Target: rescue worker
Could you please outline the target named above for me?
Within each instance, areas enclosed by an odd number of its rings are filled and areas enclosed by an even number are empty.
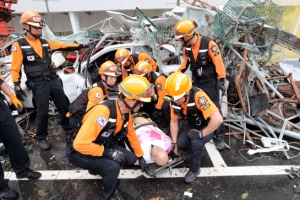
[[[70,117],[69,123],[72,129],[72,130],[76,130],[80,127],[82,118],[86,111],[90,109],[94,105],[104,100],[111,99],[116,99],[118,96],[118,89],[116,83],[117,79],[122,73],[120,66],[118,66],[112,61],[108,60],[101,65],[99,69],[98,73],[101,77],[101,81],[94,84],[93,87],[83,91],[69,106],[68,109],[67,117]]]
[[[139,61],[132,69],[133,74],[135,74],[143,76],[151,83],[155,85],[155,90],[158,97],[157,102],[153,101],[149,103],[146,104],[140,111],[144,111],[150,115],[153,121],[157,123],[162,123],[164,127],[168,126],[170,119],[169,114],[170,116],[169,105],[170,104],[164,102],[165,91],[164,84],[165,86],[166,76],[162,75],[157,72],[153,72],[152,69],[152,65],[149,63],[145,61]],[[161,111],[164,110],[164,112]]]
[[[26,86],[32,90],[37,109],[36,124],[37,132],[35,138],[37,141],[40,148],[44,150],[50,149],[50,145],[46,140],[48,124],[48,119],[49,103],[50,95],[59,113],[60,123],[66,133],[71,130],[68,122],[68,118],[66,118],[67,108],[67,102],[61,81],[55,70],[55,65],[51,61],[51,55],[54,50],[66,50],[64,51],[78,50],[86,46],[82,44],[71,44],[59,43],[49,40],[41,39],[42,34],[42,30],[45,24],[41,16],[36,11],[30,10],[23,13],[20,21],[27,33],[25,37],[20,39],[12,45],[11,52],[12,58],[11,69],[12,81],[14,85],[15,92],[18,99],[22,100],[27,96],[20,86],[21,78],[21,73],[22,63],[24,66],[24,71],[27,77]]]
[[[214,103],[210,99],[208,95],[202,90],[196,87],[192,87],[191,79],[186,75],[181,72],[174,72],[166,79],[166,93],[165,100],[171,101],[171,117],[170,128],[174,154],[178,155],[178,149],[191,154],[191,159],[189,165],[189,169],[184,179],[185,183],[192,183],[200,173],[200,165],[205,149],[205,144],[213,138],[214,133],[223,121],[223,117]],[[178,139],[178,117],[187,118],[187,124]]]
[[[102,176],[104,188],[103,197],[104,200],[111,199],[123,199],[116,189],[117,179],[120,171],[120,167],[124,165],[134,165],[138,159],[143,172],[147,169],[147,164],[143,157],[144,154],[141,147],[133,126],[133,118],[132,113],[137,112],[142,107],[144,102],[150,102],[151,98],[154,94],[154,85],[149,83],[147,79],[141,76],[136,75],[132,75],[127,77],[118,85],[119,89],[119,97],[115,100],[108,100],[96,105],[86,113],[82,121],[83,123],[73,142],[67,142],[67,159],[74,165],[86,169],[95,174]],[[133,149],[133,153],[118,144],[123,139],[128,140],[128,144]]]
[[[116,51],[115,56],[115,62],[117,63],[121,63],[122,65],[122,80],[128,76],[131,72],[131,71],[138,61],[145,61],[151,64],[152,68],[152,71],[156,72],[156,70],[158,70],[156,62],[151,56],[144,52],[141,52],[137,54],[135,53],[133,54],[132,55],[128,49],[120,48]]]
[[[22,139],[20,134],[16,123],[11,113],[10,109],[4,101],[5,97],[2,95],[1,91],[9,97],[13,105],[21,112],[23,108],[22,103],[16,97],[12,92],[0,74],[0,139],[3,144],[8,152],[9,159],[13,169],[18,179],[25,178],[32,180],[37,179],[41,177],[41,173],[33,171],[29,168],[30,164],[30,159],[25,149],[22,144]],[[17,199],[19,195],[16,191],[11,189],[8,185],[8,179],[4,179],[4,174],[3,169],[0,163],[0,199],[7,200],[12,200]]]
[[[221,112],[219,99],[219,89],[221,89],[223,95],[225,95],[225,86],[226,70],[217,44],[209,37],[196,34],[197,24],[193,21],[189,19],[182,19],[176,23],[174,30],[175,38],[180,40],[183,44],[183,52],[184,60],[181,65],[178,71],[184,72],[190,63],[190,70],[192,71],[192,75],[193,85],[205,91],[206,93],[218,108]],[[224,139],[226,132],[225,126],[223,122],[217,132],[216,138],[217,142],[216,146],[218,150],[223,150],[225,146]]]

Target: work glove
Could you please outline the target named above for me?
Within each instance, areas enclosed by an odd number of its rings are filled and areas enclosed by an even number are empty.
[[[219,81],[219,89],[221,90],[222,94],[222,96],[226,95],[226,94],[225,79],[223,78],[222,77]]]
[[[188,134],[189,138],[193,140],[198,139],[202,139],[203,138],[203,134],[201,130],[200,131],[195,129],[190,129],[192,130],[189,130]]]
[[[152,114],[152,120],[158,124],[161,122],[162,112],[161,110],[157,109],[156,108]]]
[[[23,95],[25,97],[27,97],[26,93],[19,87],[21,86],[16,87],[14,88],[16,96],[19,100],[24,101]]]
[[[140,166],[140,167],[142,171],[143,172],[147,170],[148,170],[148,165],[143,157],[142,155],[142,157],[138,157],[139,162]]]
[[[8,96],[13,104],[16,108],[19,113],[22,112],[23,108],[23,105],[22,104],[17,97],[13,94],[9,94]]]
[[[104,147],[103,157],[104,157],[108,158],[117,162],[122,166],[123,165],[127,162],[127,155],[120,151],[115,149],[105,148]]]

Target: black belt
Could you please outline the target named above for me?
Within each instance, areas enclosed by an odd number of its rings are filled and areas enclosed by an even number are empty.
[[[29,78],[29,80],[31,80],[33,82],[45,81],[49,81],[58,77],[58,75],[53,75],[51,76],[42,76],[33,78]]]
[[[207,78],[203,78],[199,77],[200,78],[195,78],[196,80],[196,82],[201,83],[215,80],[217,79],[214,77]]]

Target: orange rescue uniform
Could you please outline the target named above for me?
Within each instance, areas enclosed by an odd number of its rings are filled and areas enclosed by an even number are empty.
[[[108,107],[104,105],[98,105],[93,108],[86,114],[82,120],[83,124],[78,133],[73,143],[73,148],[77,151],[85,155],[98,156],[103,156],[104,146],[94,143],[100,132],[105,126],[103,128],[97,121],[98,119],[103,118],[108,120],[110,115],[110,111]],[[127,135],[126,135],[135,153],[136,157],[140,157],[144,155],[137,136],[134,129],[133,124],[133,117],[131,113],[129,113],[128,125],[127,126],[128,131]],[[116,128],[114,132],[114,135],[118,134],[122,129],[122,125],[124,120],[117,104],[117,99],[115,103],[117,115],[116,116]]]

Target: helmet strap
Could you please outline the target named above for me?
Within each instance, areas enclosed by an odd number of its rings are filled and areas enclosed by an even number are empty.
[[[193,37],[192,37],[188,40],[187,41],[183,39],[184,45],[185,46],[187,47],[188,45],[187,44],[194,38],[195,34],[194,33]]]
[[[28,30],[24,28],[26,31],[27,32],[31,34],[34,38],[38,39],[42,36],[33,34],[31,30],[32,30],[32,26],[31,25],[27,25],[29,26],[29,30]]]
[[[102,80],[109,88],[113,88],[114,86],[115,85],[111,85],[107,83],[107,81],[108,75],[102,74],[105,76],[105,80],[102,79]]]
[[[131,113],[133,113],[135,108],[142,102],[136,101],[136,103],[131,107],[129,106],[124,99],[124,95],[120,94],[119,97],[123,102],[125,104],[126,108],[130,109]]]

